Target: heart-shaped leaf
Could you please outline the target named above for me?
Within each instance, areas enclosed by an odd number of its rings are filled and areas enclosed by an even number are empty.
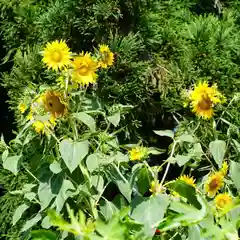
[[[70,139],[65,139],[60,143],[59,148],[61,155],[66,165],[70,171],[71,172],[73,172],[88,153],[89,145],[88,141],[75,142]]]

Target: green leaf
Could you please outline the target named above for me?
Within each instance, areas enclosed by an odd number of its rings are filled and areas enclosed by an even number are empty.
[[[218,165],[220,169],[222,166],[222,164],[226,150],[226,143],[224,141],[220,140],[214,140],[216,141],[212,141],[209,145],[209,147],[211,154],[212,154],[215,161]]]
[[[240,143],[234,139],[231,140],[233,141],[235,146],[237,150],[238,155],[240,152]]]
[[[176,155],[176,160],[177,164],[181,167],[187,163],[191,158],[191,156],[187,155]]]
[[[197,208],[200,209],[201,206],[197,200],[196,193],[196,189],[192,186],[180,180],[176,180],[176,181],[170,184],[169,185],[169,186],[172,190],[176,192],[183,197],[184,197],[192,204]]]
[[[4,149],[4,152],[2,154],[2,161],[5,162],[9,154],[9,152],[7,148],[5,151]]]
[[[240,183],[239,179],[240,173],[240,163],[232,161],[231,160],[230,167],[230,174],[231,178],[233,181],[235,185],[238,190],[239,192],[240,190]]]
[[[23,205],[18,206],[14,213],[12,221],[13,225],[14,225],[18,222],[22,215],[29,207],[29,206],[25,204],[21,204]]]
[[[192,135],[186,134],[184,134],[178,137],[178,138],[180,141],[192,143],[194,142],[194,137],[193,139]]]
[[[69,196],[70,197],[72,193],[75,189],[71,181],[64,179],[62,186],[55,200],[55,203],[57,212],[60,212],[62,209],[66,200],[67,200]]]
[[[117,127],[120,121],[120,112],[117,112],[111,116],[107,117],[108,121],[114,125],[116,127]]]
[[[26,231],[38,223],[41,219],[42,218],[40,214],[37,214],[36,216],[26,222],[21,230],[21,232],[25,232]]]
[[[149,147],[147,151],[148,151],[148,154],[157,155],[158,155],[162,154],[166,151],[152,147]]]
[[[158,194],[160,195],[151,196],[151,197],[140,202],[136,202],[136,204],[133,200],[132,212],[131,217],[136,221],[143,224],[144,226],[144,232],[146,236],[153,236],[155,232],[154,228],[162,221],[166,211],[169,204],[169,199],[166,195],[162,195]]]
[[[35,231],[31,231],[31,240],[56,240],[58,239],[57,234],[51,231],[45,230],[33,230]]]
[[[99,193],[103,190],[104,186],[104,180],[102,176],[100,175],[94,175],[92,176],[91,177],[91,182],[93,186],[97,189]]]
[[[34,192],[28,192],[24,194],[24,198],[29,199],[27,200],[31,201],[36,197],[36,193]]]
[[[99,169],[100,165],[100,155],[98,153],[94,153],[90,155],[89,155],[86,160],[86,165],[89,171],[92,172],[97,169]]]
[[[192,225],[194,226],[190,226],[188,229],[188,239],[191,240],[203,240],[203,238],[201,238],[201,234],[200,229],[197,225]]]
[[[52,172],[56,174],[60,173],[62,170],[60,165],[59,162],[55,161],[52,163],[51,163],[49,167]]]
[[[95,121],[91,116],[84,112],[81,112],[73,114],[74,117],[82,122],[89,127],[89,128],[92,132],[96,131],[96,123]]]
[[[120,191],[130,203],[131,200],[131,196],[132,190],[129,183],[124,181],[125,180],[119,179],[116,182],[116,183]]]
[[[74,142],[70,139],[66,139],[60,142],[59,148],[61,155],[66,165],[71,172],[73,172],[84,158],[88,153],[89,145],[88,141]]]
[[[4,160],[6,161],[3,161],[3,168],[8,170],[12,172],[14,175],[18,175],[17,174],[19,170],[19,161],[22,156],[21,155],[17,155],[15,156],[8,157]]]
[[[120,152],[117,152],[116,156],[115,154],[115,158],[118,163],[127,162],[129,161],[129,159],[128,155],[126,155]]]
[[[113,214],[115,214],[118,210],[115,205],[111,202],[107,200],[105,200],[103,204],[100,204],[100,210],[106,221],[108,221],[112,218]]]
[[[164,136],[169,137],[173,139],[174,137],[174,132],[171,130],[158,130],[154,131],[154,133],[160,136]]]
[[[44,183],[40,182],[38,190],[38,195],[40,202],[41,207],[41,211],[42,211],[49,205],[51,201],[51,200],[56,196],[52,193],[50,184],[46,183],[46,182]]]
[[[50,218],[51,217],[47,216],[43,218],[45,219],[42,220],[41,226],[46,229],[49,229],[52,225],[50,219]]]

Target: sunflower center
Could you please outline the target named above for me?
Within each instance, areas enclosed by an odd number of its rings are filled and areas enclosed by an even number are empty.
[[[47,101],[47,110],[55,115],[57,114],[58,115],[63,115],[64,113],[65,108],[64,104],[61,103],[59,98],[56,96],[50,96]]]
[[[204,97],[203,98],[198,104],[198,107],[203,110],[207,110],[211,109],[212,103],[212,102],[208,96]]]
[[[77,71],[79,74],[84,76],[87,75],[88,71],[89,71],[88,68],[88,64],[85,63],[81,65],[77,70]]]
[[[226,205],[227,201],[225,199],[221,199],[218,201],[218,205],[221,207],[224,207]]]
[[[218,187],[218,183],[217,179],[214,179],[210,182],[209,187],[210,191],[213,190],[214,190]]]
[[[60,51],[54,51],[52,54],[52,60],[55,62],[60,62],[62,59],[62,55]]]

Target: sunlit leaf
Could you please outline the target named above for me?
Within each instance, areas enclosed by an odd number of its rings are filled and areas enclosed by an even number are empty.
[[[174,137],[174,132],[171,130],[158,130],[154,131],[154,133],[160,136],[164,136],[169,137],[173,139]]]
[[[36,216],[27,221],[26,222],[21,230],[21,232],[25,232],[26,231],[37,224],[41,219],[42,218],[40,214],[37,214]]]
[[[153,236],[155,232],[154,228],[155,229],[156,225],[161,222],[167,209],[169,202],[169,198],[165,195],[159,195],[161,194],[154,196],[139,202],[138,200],[136,203],[133,201],[131,217],[136,221],[140,223],[144,224],[144,231],[147,237],[148,236]]]
[[[21,204],[23,205],[18,206],[14,213],[12,222],[14,226],[17,222],[18,222],[22,215],[29,207],[29,206],[25,204]]]
[[[82,122],[89,127],[89,128],[93,133],[96,129],[96,123],[93,117],[92,117],[88,114],[84,112],[81,112],[73,114],[74,117]]]
[[[191,158],[191,156],[187,155],[176,155],[176,160],[177,164],[181,167],[187,163]]]
[[[112,218],[113,214],[117,212],[118,210],[115,205],[111,202],[107,200],[106,200],[100,204],[100,210],[105,219],[108,221]]]
[[[194,142],[194,137],[193,139],[192,135],[186,134],[184,134],[178,137],[178,138],[180,141],[192,143]]]
[[[41,182],[39,185],[38,191],[38,195],[40,202],[41,206],[41,210],[44,210],[49,205],[51,201],[55,196],[52,192],[51,190],[51,186],[47,183],[46,182],[44,183]]]
[[[107,117],[108,121],[114,125],[116,127],[117,127],[120,121],[120,112],[117,112],[115,113],[111,116]]]
[[[230,167],[230,174],[231,178],[233,181],[235,185],[238,190],[239,192],[240,190],[240,183],[239,179],[240,175],[240,163],[232,161],[231,160]]]
[[[60,143],[59,147],[61,155],[66,165],[71,172],[73,172],[88,153],[89,145],[88,141],[75,142],[70,139],[65,139]]]
[[[18,175],[17,174],[19,170],[19,160],[20,160],[22,156],[21,155],[18,155],[14,156],[8,157],[4,160],[6,161],[3,161],[3,168],[8,170],[12,172],[14,175]]]
[[[209,145],[209,147],[211,154],[212,154],[215,161],[218,165],[220,169],[222,166],[222,164],[226,150],[226,143],[224,141],[220,140],[214,140],[216,141],[212,141]]]
[[[60,165],[59,162],[55,161],[52,163],[51,163],[49,167],[52,172],[56,174],[60,173],[62,170]]]

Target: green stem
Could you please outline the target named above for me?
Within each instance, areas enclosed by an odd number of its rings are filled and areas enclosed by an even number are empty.
[[[161,181],[160,186],[162,186],[164,182],[170,167],[171,162],[168,162],[167,166],[164,173],[163,177]],[[174,142],[170,156],[168,159],[171,159],[173,156],[177,142],[177,141],[174,140]]]

